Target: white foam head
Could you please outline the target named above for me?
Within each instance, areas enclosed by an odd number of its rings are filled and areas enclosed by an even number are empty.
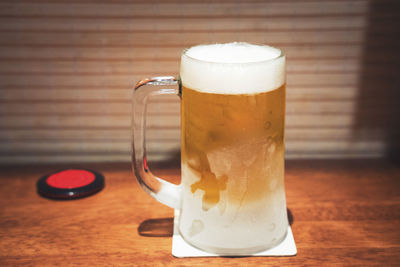
[[[234,42],[234,43],[221,44],[201,45],[190,48],[182,54],[180,74],[183,86],[202,92],[224,94],[252,94],[270,91],[280,87],[285,83],[285,57],[279,49],[268,46]]]

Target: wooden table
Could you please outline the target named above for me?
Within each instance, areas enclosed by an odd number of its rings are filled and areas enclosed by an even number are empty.
[[[36,180],[44,174],[64,166],[2,167],[0,174],[0,266],[187,266],[245,266],[249,265],[262,266],[322,266],[331,265],[348,266],[352,265],[391,266],[400,265],[400,167],[393,163],[371,160],[353,161],[288,161],[286,172],[286,190],[288,207],[293,215],[292,227],[298,250],[298,255],[293,257],[249,257],[229,258],[225,257],[178,259],[171,256],[172,210],[160,204],[144,193],[134,179],[129,164],[100,164],[87,166],[102,172],[106,178],[106,186],[104,190],[93,196],[83,199],[71,201],[53,201],[38,196],[35,187]],[[174,181],[179,181],[179,168],[158,168],[156,173]]]

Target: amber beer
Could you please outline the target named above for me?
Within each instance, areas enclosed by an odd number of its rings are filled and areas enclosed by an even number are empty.
[[[221,254],[240,254],[253,253],[273,246],[282,241],[286,234],[288,225],[284,187],[284,125],[285,103],[285,59],[280,50],[267,46],[258,46],[245,43],[233,43],[221,45],[208,45],[193,47],[183,53],[181,65],[182,96],[181,109],[182,145],[181,149],[182,161],[182,206],[179,227],[180,233],[186,241],[199,248]]]

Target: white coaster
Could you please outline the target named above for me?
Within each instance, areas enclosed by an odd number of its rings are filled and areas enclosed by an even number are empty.
[[[206,252],[198,249],[189,244],[180,236],[178,228],[179,216],[179,211],[175,210],[173,235],[172,242],[172,255],[179,258],[188,257],[215,257],[222,256],[215,254]],[[247,256],[293,256],[297,254],[297,250],[292,231],[289,225],[286,238],[279,244],[274,247],[261,252],[249,255]]]

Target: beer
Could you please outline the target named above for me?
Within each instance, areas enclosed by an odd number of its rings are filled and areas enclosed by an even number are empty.
[[[181,110],[182,145],[181,149],[182,173],[182,205],[179,228],[181,234],[189,243],[200,248],[217,253],[256,252],[272,246],[280,242],[285,236],[288,226],[284,188],[284,131],[285,97],[284,58],[279,50],[271,47],[251,45],[244,43],[232,43],[223,45],[208,45],[193,47],[183,53],[181,64],[182,97]]]

